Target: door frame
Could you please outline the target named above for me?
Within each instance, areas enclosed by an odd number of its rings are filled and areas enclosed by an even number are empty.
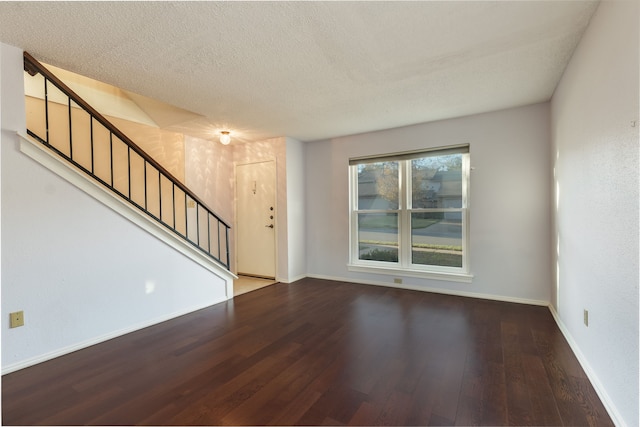
[[[273,221],[274,221],[275,232],[274,239],[274,257],[275,267],[274,265],[275,276],[274,280],[279,281],[279,243],[279,224],[278,219],[279,215],[278,198],[278,163],[276,157],[266,157],[261,159],[257,159],[234,162],[234,224],[236,225],[233,229],[234,243],[233,248],[236,271],[237,274],[238,258],[238,230],[237,226],[238,222],[238,193],[236,184],[237,182],[237,170],[238,166],[252,165],[260,163],[273,162],[275,167],[274,198],[274,209],[275,213]]]

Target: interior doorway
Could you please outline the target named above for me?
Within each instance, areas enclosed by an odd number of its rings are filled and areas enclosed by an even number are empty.
[[[250,292],[272,285],[276,283],[275,279],[271,279],[259,278],[248,276],[238,275],[238,279],[234,280],[233,291],[233,295],[234,297]]]
[[[236,211],[237,219],[236,224],[237,268],[238,274],[250,276],[274,279],[276,275],[276,205],[276,173],[275,160],[236,165]]]

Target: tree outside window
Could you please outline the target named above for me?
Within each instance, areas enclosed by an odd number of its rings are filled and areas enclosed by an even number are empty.
[[[352,189],[352,229],[353,235],[352,262],[379,266],[390,265],[414,269],[444,269],[465,270],[467,263],[465,250],[466,244],[467,208],[468,146],[458,148],[388,156],[351,163],[352,179],[355,184]]]

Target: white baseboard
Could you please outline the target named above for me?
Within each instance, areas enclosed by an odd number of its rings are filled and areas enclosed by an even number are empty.
[[[552,304],[549,304],[549,309],[556,323],[572,350],[604,406],[615,425],[619,427],[626,427],[627,425],[621,416],[612,400],[606,391],[595,372],[591,367],[587,359],[581,351],[579,346],[573,338],[569,331],[561,320],[555,308]]]
[[[470,292],[420,286],[404,284],[391,284],[386,282],[348,278],[309,274],[305,277],[328,280],[361,284],[413,290],[436,293],[450,295],[483,299],[540,306],[549,306],[549,301],[528,299],[504,296],[497,295],[476,293]]]
[[[381,282],[312,274],[308,274],[307,277],[319,279],[370,285],[405,289],[476,298],[541,306],[547,306],[560,330],[570,346],[578,361],[583,369],[612,420],[617,427],[627,427],[627,425],[617,410],[615,405],[597,376],[566,327],[560,319],[554,307],[548,301],[526,299],[459,291],[454,291],[442,289],[400,284],[390,284],[386,282]]]
[[[17,371],[79,350],[107,341],[114,338],[170,320],[211,306],[228,300],[228,298],[223,298],[205,304],[201,304],[152,319],[115,331],[96,337],[68,346],[12,364],[2,367],[2,375]]]
[[[308,277],[310,277],[305,274],[297,276],[296,276],[287,280],[279,280],[279,282],[289,284],[305,278]]]

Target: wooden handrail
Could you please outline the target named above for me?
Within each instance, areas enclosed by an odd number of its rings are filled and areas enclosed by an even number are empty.
[[[78,105],[86,111],[113,134],[130,147],[150,164],[157,169],[193,200],[195,201],[225,226],[230,229],[231,227],[180,181],[150,156],[102,115],[92,107],[70,88],[27,52],[24,51],[25,69],[30,75],[41,74],[49,81],[74,101]]]

